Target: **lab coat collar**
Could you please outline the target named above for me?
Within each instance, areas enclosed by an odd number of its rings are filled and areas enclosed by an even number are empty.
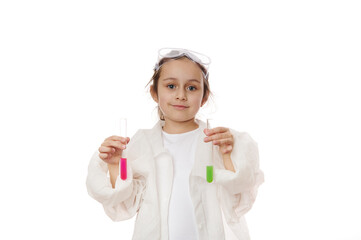
[[[163,145],[162,134],[162,128],[164,124],[164,121],[159,120],[155,126],[151,129],[149,129],[145,130],[145,135],[146,135],[148,139],[150,144],[153,151],[153,157],[155,158],[162,153],[166,151]]]
[[[191,175],[198,176],[206,179],[206,165],[212,165],[213,163],[211,162],[212,158],[212,143],[204,143],[204,139],[206,136],[203,131],[206,127],[206,123],[200,120],[196,119],[195,121],[199,126],[200,133],[198,138],[194,164],[192,170]],[[162,128],[166,122],[159,120],[155,126],[152,129],[146,130],[145,134],[146,134],[152,147],[153,151],[153,155],[154,159],[162,153],[167,152],[163,145],[162,132]]]

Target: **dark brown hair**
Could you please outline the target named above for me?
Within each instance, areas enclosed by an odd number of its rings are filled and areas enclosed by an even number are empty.
[[[152,83],[153,89],[153,90],[158,97],[158,84],[162,69],[162,65],[167,62],[171,60],[176,60],[186,58],[194,62],[194,61],[186,56],[181,56],[183,57],[173,58],[164,58],[159,61],[158,66],[161,66],[157,69],[154,69],[154,73],[151,79],[148,83],[147,86]],[[203,74],[203,78],[204,88],[202,102],[205,97],[209,98],[212,94],[211,93],[208,78],[209,80],[209,74],[206,68],[202,65],[196,62],[195,62],[201,70]],[[163,114],[158,105],[158,113],[160,120],[165,120]]]

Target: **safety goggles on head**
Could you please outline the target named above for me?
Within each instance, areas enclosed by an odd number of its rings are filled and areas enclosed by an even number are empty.
[[[186,57],[194,62],[198,63],[205,67],[207,71],[211,62],[210,58],[200,53],[185,49],[179,48],[163,48],[158,51],[158,60],[154,68],[155,71],[158,71],[161,66],[160,61],[164,58],[177,59],[182,57]]]

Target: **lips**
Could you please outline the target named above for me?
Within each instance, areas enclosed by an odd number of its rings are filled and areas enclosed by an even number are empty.
[[[175,108],[181,110],[188,108],[188,106],[182,105],[171,105]]]

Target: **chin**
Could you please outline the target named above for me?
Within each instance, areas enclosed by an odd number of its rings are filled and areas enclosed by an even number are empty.
[[[175,110],[171,108],[170,109],[166,109],[166,111],[163,111],[163,112],[165,119],[168,119],[172,121],[180,122],[184,122],[194,120],[196,116],[197,111],[194,110],[196,109],[189,109],[189,108],[185,110]]]
[[[168,120],[179,122],[183,122],[190,121],[195,119],[195,116],[181,116],[169,115],[164,117],[166,118],[164,119],[170,119]]]

